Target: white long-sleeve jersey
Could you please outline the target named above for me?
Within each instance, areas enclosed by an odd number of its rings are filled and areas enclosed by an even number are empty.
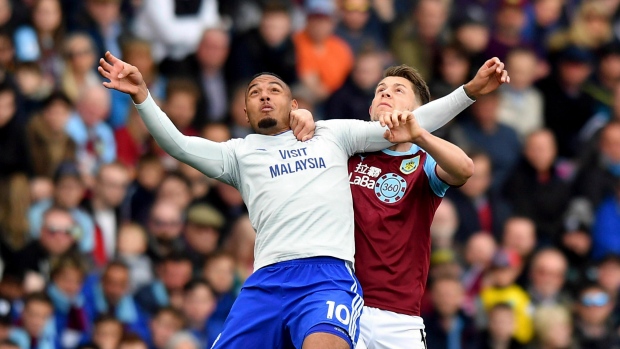
[[[146,101],[136,106],[147,127],[160,146],[173,157],[194,167],[206,175],[236,187],[240,192],[248,209],[251,222],[257,233],[255,248],[255,270],[277,262],[319,256],[329,256],[352,262],[354,258],[354,225],[352,200],[348,178],[348,158],[356,153],[380,150],[392,145],[383,138],[385,130],[378,122],[366,122],[355,120],[342,120],[320,121],[316,123],[315,137],[305,142],[297,141],[291,130],[274,136],[252,134],[243,139],[235,139],[222,143],[213,142],[202,138],[183,136],[149,96]],[[472,103],[461,88],[452,94],[416,109],[415,114],[421,126],[430,131],[436,130]]]

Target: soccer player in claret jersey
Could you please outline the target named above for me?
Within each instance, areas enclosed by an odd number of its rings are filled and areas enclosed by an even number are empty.
[[[232,185],[240,191],[249,211],[250,219],[257,232],[255,251],[255,271],[246,281],[213,348],[251,349],[256,348],[338,349],[353,348],[358,340],[359,317],[363,304],[360,288],[352,270],[354,250],[353,206],[348,178],[347,161],[352,154],[383,149],[395,143],[417,140],[418,122],[433,131],[452,117],[474,102],[461,91],[447,98],[429,104],[417,110],[415,123],[412,115],[408,115],[397,125],[388,120],[391,128],[387,129],[378,123],[353,120],[334,120],[317,123],[315,137],[304,142],[297,140],[292,131],[299,128],[294,116],[300,113],[288,87],[280,78],[268,73],[258,74],[250,83],[246,92],[246,116],[256,134],[222,143],[212,142],[202,138],[184,136],[154,102],[138,69],[118,59],[108,52],[98,68],[101,75],[110,80],[103,85],[130,95],[149,131],[164,150],[176,158],[196,168],[208,176]],[[436,115],[452,115],[445,120]]]
[[[420,304],[425,289],[429,266],[431,249],[430,226],[435,212],[448,187],[463,185],[474,172],[473,162],[460,148],[417,127],[414,142],[395,145],[382,151],[356,155],[349,159],[349,175],[354,205],[356,254],[355,259],[355,272],[363,288],[365,304],[360,325],[361,331],[357,349],[396,349],[427,348],[423,321],[420,315]],[[378,120],[380,114],[391,113],[396,120],[430,101],[430,95],[427,85],[418,73],[407,65],[387,68],[383,80],[378,84],[370,110],[371,119]],[[478,75],[492,67],[498,68],[494,74],[495,79],[484,88],[483,94],[490,92],[505,82],[509,82],[509,77],[498,59],[494,58],[480,68]]]

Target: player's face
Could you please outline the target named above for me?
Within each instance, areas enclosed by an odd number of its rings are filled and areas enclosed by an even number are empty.
[[[292,98],[290,90],[280,79],[270,75],[262,75],[251,81],[246,94],[246,103],[245,112],[248,121],[255,132],[268,135],[279,133],[290,128],[289,123],[289,117],[291,110],[297,109],[297,102]]]
[[[391,112],[395,110],[404,111],[412,111],[419,106],[416,101],[415,94],[413,90],[411,82],[404,77],[385,77],[377,86],[374,97],[369,112],[370,112],[371,120],[378,120],[378,116],[380,112]]]

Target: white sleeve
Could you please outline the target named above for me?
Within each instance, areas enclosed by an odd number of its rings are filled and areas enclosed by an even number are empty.
[[[468,97],[464,90],[464,86],[462,86],[446,96],[430,102],[414,110],[414,115],[420,126],[430,132],[433,132],[446,124],[469,106],[475,102],[475,101]]]
[[[169,0],[149,0],[144,2],[143,9],[145,15],[151,23],[152,37],[168,45],[183,45],[194,46],[199,42],[204,30],[210,26],[215,26],[219,20],[219,16],[217,13],[217,3],[212,0],[203,0],[200,11],[196,16],[178,17],[174,15],[174,2]]]
[[[328,120],[316,122],[317,130],[321,127],[327,128],[334,135],[337,142],[349,156],[357,153],[372,152],[384,149],[393,145],[383,137],[387,127],[382,127],[379,122],[370,122],[358,120]]]
[[[202,172],[209,177],[216,179],[235,186],[238,182],[238,169],[235,158],[235,148],[242,140],[232,140],[222,143],[213,142],[203,138],[186,136],[179,131],[167,116],[157,105],[150,94],[144,102],[135,105],[148,130],[163,150],[179,161],[186,163]]]

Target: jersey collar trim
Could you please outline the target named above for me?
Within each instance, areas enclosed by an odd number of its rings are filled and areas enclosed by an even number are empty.
[[[395,151],[388,148],[382,150],[382,152],[390,156],[399,156],[412,155],[416,153],[420,150],[419,146],[412,144],[411,148],[407,151],[403,152]]]

